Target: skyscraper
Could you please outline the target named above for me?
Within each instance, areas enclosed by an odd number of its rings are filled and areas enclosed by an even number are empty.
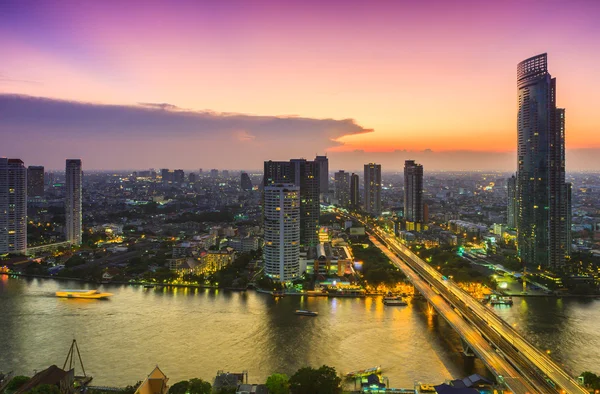
[[[364,164],[364,210],[373,216],[379,216],[381,213],[381,165],[373,163]]]
[[[517,185],[516,178],[513,174],[513,176],[507,180],[507,190],[508,194],[507,205],[507,226],[510,228],[516,228],[516,220],[518,212],[517,201]]]
[[[315,161],[308,161],[304,159],[293,159],[289,161],[264,161],[264,170],[263,185],[266,187],[270,185],[281,183],[291,183],[300,188],[300,236],[301,244],[305,246],[315,246],[318,242],[318,229],[320,213],[319,189],[320,185],[320,181],[319,164]]]
[[[81,244],[82,240],[82,163],[80,159],[67,159],[65,175],[66,179],[65,186],[65,192],[66,240],[75,245]]]
[[[404,215],[407,222],[420,223],[424,223],[423,198],[423,166],[417,163],[413,160],[406,160],[404,170]]]
[[[551,77],[547,68],[547,54],[541,54],[525,60],[517,65],[518,109],[518,163],[516,186],[518,212],[516,220],[517,228],[517,243],[519,255],[527,266],[556,270],[564,267],[569,248],[568,242],[569,238],[569,187],[565,182],[565,110],[556,107],[556,79]]]
[[[350,207],[353,209],[359,209],[360,205],[359,179],[359,178],[358,174],[352,173],[351,177],[350,178]]]
[[[329,171],[328,160],[327,156],[316,156],[315,161],[319,166],[319,182],[320,194],[326,198],[329,191]]]
[[[300,188],[292,184],[274,184],[266,186],[264,190],[264,251],[265,273],[273,279],[282,282],[298,278],[300,274],[299,256],[300,238]]]
[[[241,175],[241,189],[245,191],[249,191],[252,190],[253,187],[252,182],[248,174],[244,172],[242,172]]]
[[[350,204],[350,174],[342,170],[335,173],[334,178],[335,195],[335,199],[340,206],[344,207],[348,207]]]
[[[23,162],[19,159],[14,159],[0,158],[0,254],[7,253],[18,253],[25,254],[27,247],[27,176],[26,169]]]
[[[43,197],[44,193],[44,184],[45,186],[44,177],[44,166],[29,166],[27,169],[27,192],[28,198],[39,197]]]
[[[315,161],[308,161],[304,159],[294,159],[290,161],[292,168],[292,173],[294,177],[294,184],[300,187],[300,241],[303,246],[314,246],[318,244],[318,234],[320,211],[320,176],[319,163]]]

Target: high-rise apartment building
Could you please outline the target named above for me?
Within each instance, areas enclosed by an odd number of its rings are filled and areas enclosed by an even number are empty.
[[[19,159],[14,159],[0,158],[0,254],[7,253],[12,253],[25,254],[27,247],[27,171],[23,162]]]
[[[241,189],[245,191],[249,191],[252,190],[253,187],[252,182],[248,174],[244,172],[242,172],[241,175]]]
[[[210,177],[213,178],[218,178],[219,174],[219,173],[218,169],[211,169],[210,172]]]
[[[518,165],[516,181],[518,212],[516,219],[518,253],[526,266],[557,270],[564,268],[569,249],[569,215],[570,187],[565,182],[565,110],[556,107],[556,79],[551,77],[547,67],[547,54],[541,54],[525,60],[517,65],[518,109]]]
[[[350,204],[350,174],[342,170],[335,173],[334,178],[334,185],[335,199],[340,206],[344,207],[348,207]]]
[[[420,223],[424,223],[423,184],[423,166],[417,163],[413,160],[406,160],[404,168],[404,217],[407,222]]]
[[[45,184],[44,180],[45,176],[44,167],[42,166],[29,166],[27,169],[27,190],[28,198],[43,197],[44,193],[44,188]]]
[[[508,196],[507,201],[507,226],[510,228],[516,228],[517,225],[516,222],[518,212],[517,199],[517,183],[516,178],[513,174],[513,176],[507,180],[507,192]]]
[[[315,161],[308,161],[304,159],[293,159],[289,161],[264,161],[264,171],[263,186],[267,186],[280,183],[292,183],[300,188],[300,234],[301,244],[305,246],[315,246],[318,242],[318,231],[320,212],[320,203],[319,199],[320,191],[320,177],[319,164]]]
[[[180,183],[178,184],[184,183],[185,179],[185,172],[181,169],[177,169],[173,171],[173,182],[176,183]]]
[[[65,184],[65,210],[66,224],[65,228],[66,236],[66,240],[75,245],[81,244],[82,240],[82,161],[79,159],[67,159],[65,175],[66,179]]]
[[[352,173],[351,177],[350,178],[350,208],[355,209],[359,209],[360,207],[360,201],[359,182],[359,178],[358,174]]]
[[[272,184],[264,187],[264,247],[263,252],[265,273],[273,279],[282,282],[293,280],[300,276],[299,252],[300,244],[300,187],[288,183],[286,184]]]
[[[373,216],[379,216],[381,213],[381,165],[373,163],[364,164],[364,210]]]
[[[319,166],[319,186],[321,195],[327,195],[329,192],[329,169],[328,160],[327,156],[316,156],[315,161]]]

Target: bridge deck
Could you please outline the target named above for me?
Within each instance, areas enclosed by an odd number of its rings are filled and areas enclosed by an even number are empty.
[[[518,372],[498,353],[491,346],[481,335],[478,331],[471,326],[458,315],[454,310],[440,295],[436,294],[430,286],[415,272],[403,261],[374,237],[370,236],[371,241],[386,254],[389,259],[404,272],[415,287],[423,296],[425,296],[439,314],[444,317],[453,328],[468,344],[471,348],[490,370],[493,374],[504,379],[506,385],[516,394],[531,394],[539,391],[532,388],[530,384],[520,377]]]

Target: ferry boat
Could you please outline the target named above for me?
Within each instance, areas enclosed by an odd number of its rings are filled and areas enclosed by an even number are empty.
[[[501,305],[505,305],[512,306],[513,304],[513,302],[512,297],[496,297],[491,299],[490,303],[492,306]]]
[[[375,366],[375,367],[359,370],[350,372],[345,375],[348,378],[366,377],[373,374],[380,374],[381,372],[381,366]]]
[[[105,299],[113,295],[112,293],[102,293],[95,290],[90,290],[83,289],[79,290],[60,290],[55,293],[56,297],[70,298],[87,299]]]
[[[318,316],[318,312],[305,310],[295,310],[295,312],[293,312],[297,315],[308,316]]]
[[[395,297],[387,296],[389,297],[384,297],[383,301],[384,305],[395,306],[406,306],[408,305],[406,301],[401,297]]]

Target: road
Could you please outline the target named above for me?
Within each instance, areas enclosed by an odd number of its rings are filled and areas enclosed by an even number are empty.
[[[536,388],[535,392],[548,393],[589,393],[546,355],[522,337],[517,331],[484,305],[472,297],[453,282],[445,279],[441,274],[398,241],[396,237],[376,227],[364,222],[362,219],[352,216],[352,218],[361,221],[372,234],[376,236],[399,257],[406,263],[404,272],[408,274],[415,273],[425,280],[438,295],[460,312],[464,320],[477,330],[495,348],[502,353],[505,359],[519,372],[520,376]]]
[[[472,351],[476,354],[494,375],[502,378],[507,386],[516,394],[521,394],[534,393],[539,392],[533,386],[520,377],[518,371],[508,362],[503,357],[501,353],[495,351],[485,338],[474,328],[468,323],[439,295],[415,272],[403,261],[393,253],[373,236],[370,236],[371,241],[386,254],[387,257],[406,274],[417,290],[424,296],[435,309],[439,315],[444,317],[453,328],[469,346]]]

